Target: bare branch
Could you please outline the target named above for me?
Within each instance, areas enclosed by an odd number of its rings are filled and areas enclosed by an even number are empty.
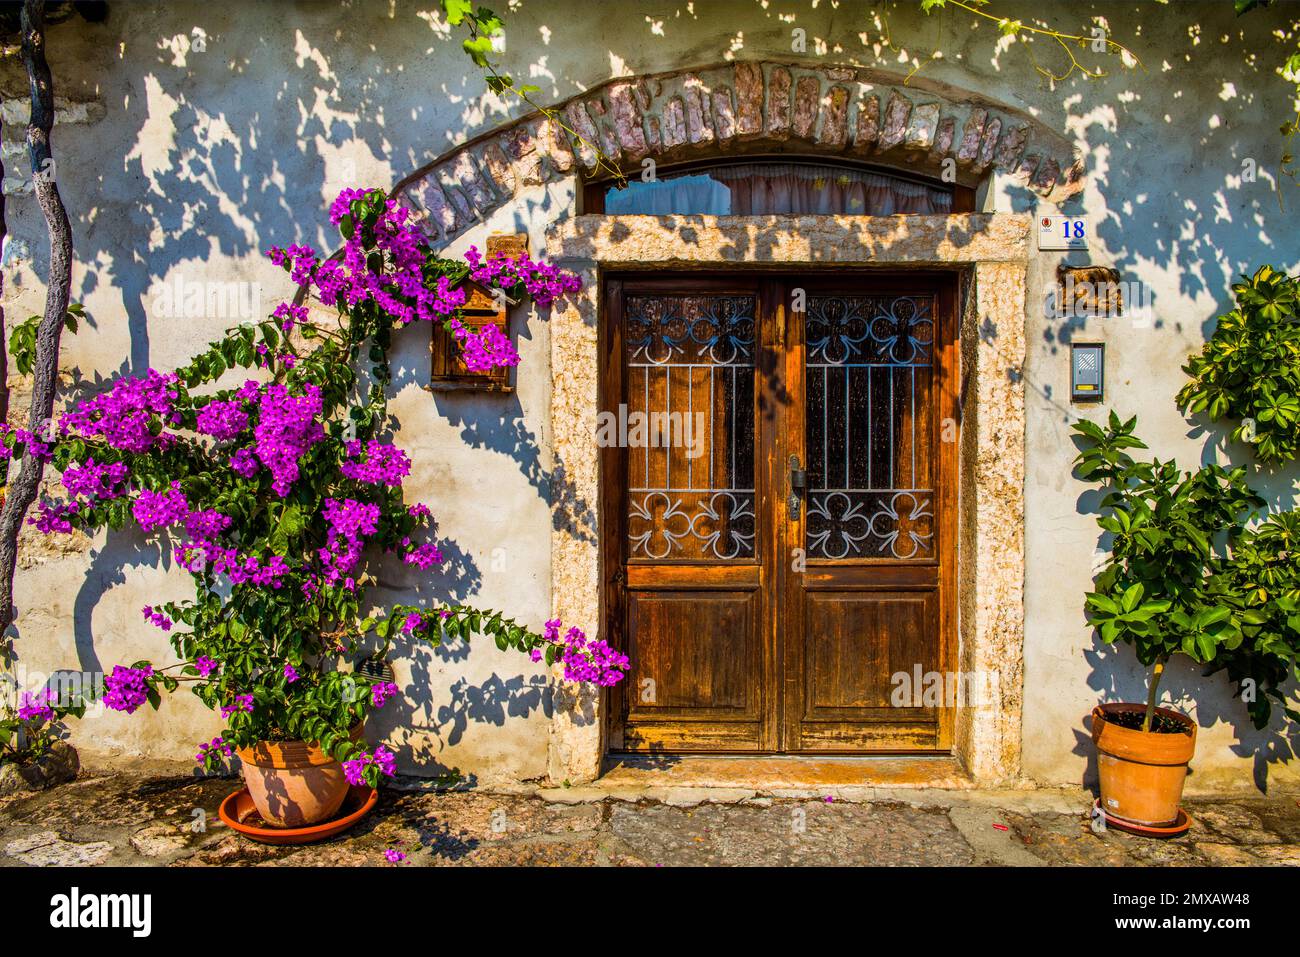
[[[22,40],[23,58],[29,80],[31,112],[26,139],[37,201],[46,219],[50,240],[50,261],[45,310],[37,329],[32,392],[28,428],[36,433],[51,416],[57,383],[59,345],[70,298],[72,255],[71,227],[52,170],[50,137],[54,119],[53,81],[45,53],[44,0],[25,0],[22,9]],[[27,512],[36,497],[44,471],[44,460],[34,457],[27,442],[18,476],[12,481],[0,515],[0,634],[13,622],[13,588],[19,535]]]

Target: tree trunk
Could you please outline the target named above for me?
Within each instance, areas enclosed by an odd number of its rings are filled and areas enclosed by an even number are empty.
[[[70,299],[72,244],[70,224],[55,181],[50,140],[54,117],[53,81],[45,54],[44,0],[24,0],[21,14],[23,59],[29,79],[31,111],[26,137],[35,194],[47,224],[50,240],[50,261],[45,309],[37,330],[33,368],[33,390],[27,428],[39,435],[51,417],[57,382],[60,339]],[[0,634],[9,628],[14,618],[13,589],[19,535],[27,512],[36,497],[44,471],[44,461],[32,457],[29,447],[24,453],[19,474],[10,485],[0,516]]]
[[[1150,732],[1158,698],[1159,687],[1167,659],[1162,658],[1157,660],[1154,664],[1150,678],[1148,698],[1143,722],[1141,730],[1145,732]]]
[[[7,424],[10,400],[10,392],[8,378],[8,337],[3,306],[4,276],[2,269],[2,258],[0,258],[0,423]],[[3,157],[0,155],[0,257],[2,257],[4,242],[7,237],[7,223],[5,203],[5,195],[3,189],[4,170]],[[0,458],[0,488],[7,485],[9,473],[9,458]],[[0,116],[0,140],[3,140],[3,122]]]

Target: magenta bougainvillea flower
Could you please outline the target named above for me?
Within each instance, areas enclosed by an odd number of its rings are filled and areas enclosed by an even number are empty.
[[[28,524],[35,526],[42,534],[63,533],[70,533],[73,529],[71,519],[79,510],[77,503],[54,503],[42,501],[37,504],[37,514],[27,520]]]
[[[129,714],[133,713],[148,700],[148,679],[154,674],[152,666],[147,665],[139,668],[119,666],[114,667],[113,672],[104,678],[105,692],[102,701],[108,708]]]
[[[232,521],[230,517],[212,509],[189,511],[184,518],[183,522],[188,538],[195,541],[213,541],[231,526]]]
[[[603,640],[589,640],[579,628],[571,627],[562,639],[556,639],[563,649],[559,660],[563,663],[566,681],[588,682],[601,686],[610,686],[620,681],[630,664],[629,659],[615,650]]]
[[[380,776],[393,777],[396,772],[396,759],[394,754],[381,745],[372,752],[361,751],[355,758],[343,762],[342,765],[347,782],[355,786],[367,783],[376,786]]]
[[[486,371],[500,367],[518,365],[519,357],[512,342],[495,325],[487,324],[476,331],[467,328],[457,319],[451,319],[450,324],[452,333],[461,347],[463,360],[467,369],[471,371]]]
[[[46,437],[38,436],[26,429],[12,427],[5,423],[0,423],[0,437],[4,439],[3,458],[10,459],[20,457],[25,449],[34,459],[47,460],[52,457],[52,443],[56,437],[50,436],[47,442]]]
[[[240,400],[218,401],[214,400],[203,406],[198,412],[196,419],[196,430],[201,433],[212,436],[220,441],[227,441],[235,439],[249,427],[249,415]]]
[[[175,548],[173,555],[179,565],[194,574],[224,577],[234,585],[249,583],[278,590],[283,586],[285,578],[290,574],[290,568],[282,556],[272,555],[264,559],[250,555],[241,555],[235,548],[226,548],[212,541],[196,540],[183,543]]]
[[[305,323],[308,318],[308,308],[304,305],[295,305],[286,302],[278,305],[272,314],[272,318],[280,320],[281,331],[287,334],[294,328],[295,324]]]
[[[250,693],[236,695],[232,704],[221,706],[221,713],[223,718],[227,718],[236,713],[247,713],[251,714],[254,710],[254,696]]]
[[[170,631],[173,624],[172,620],[160,611],[155,610],[152,606],[145,606],[142,610],[144,618],[164,631]]]
[[[431,543],[424,543],[417,545],[412,545],[407,541],[403,543],[410,549],[403,555],[403,562],[425,570],[444,563],[444,558],[437,546]]]
[[[221,736],[217,736],[209,742],[200,744],[198,752],[195,757],[196,764],[208,765],[223,758],[233,757],[233,749]]]
[[[117,379],[108,392],[79,403],[61,419],[59,424],[61,432],[77,434],[84,438],[101,439],[111,448],[123,452],[144,453],[171,442],[173,437],[162,430],[162,426],[175,426],[180,423],[173,406],[179,394],[177,388],[179,377],[175,374],[163,374],[150,369],[144,377]]]
[[[56,701],[55,690],[46,688],[34,693],[24,692],[18,712],[18,718],[25,722],[43,722],[49,720],[53,717],[53,710],[50,705]]]
[[[373,503],[364,503],[351,498],[343,500],[328,498],[321,514],[326,523],[326,546],[316,551],[322,567],[322,578],[331,585],[343,581],[349,591],[353,586],[346,583],[352,580],[348,574],[360,560],[366,537],[376,534],[380,515],[379,506]]]
[[[521,286],[539,307],[545,308],[564,295],[580,290],[581,282],[577,276],[550,265],[532,261],[525,252],[513,258],[501,253],[485,261],[476,246],[470,246],[464,256],[471,267],[470,278],[477,282],[493,287],[510,288]]]
[[[230,458],[228,463],[233,471],[245,478],[252,478],[260,468],[260,464],[257,458],[250,449],[238,449]]]
[[[129,469],[123,461],[98,464],[91,455],[82,466],[70,466],[62,473],[62,484],[72,499],[82,499],[87,504],[113,499],[125,493],[124,483],[129,476]]]
[[[275,384],[268,387],[259,401],[259,420],[255,430],[256,443],[254,451],[259,461],[270,471],[272,478],[271,487],[283,498],[299,475],[299,461],[312,445],[324,438],[324,429],[319,420],[322,409],[321,389],[310,383],[302,385],[302,395],[293,395],[285,385]]]
[[[363,455],[360,441],[349,442],[346,447],[348,458],[340,464],[340,472],[345,476],[366,484],[399,487],[410,472],[412,462],[400,448],[371,439],[366,446]]]
[[[140,492],[132,505],[132,513],[140,527],[145,533],[164,527],[183,522],[189,513],[189,506],[185,494],[181,491],[179,481],[173,481],[168,490],[158,493],[145,489]]]

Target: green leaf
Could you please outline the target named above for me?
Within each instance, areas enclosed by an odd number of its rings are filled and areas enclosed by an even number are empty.
[[[442,0],[443,10],[449,24],[458,27],[473,10],[473,0]]]
[[[1231,610],[1223,606],[1219,606],[1202,612],[1198,617],[1198,626],[1202,628],[1207,628],[1213,625],[1224,621],[1231,617]]]
[[[1167,613],[1171,607],[1171,602],[1163,600],[1148,601],[1131,612],[1128,617],[1136,621],[1145,622],[1156,616]]]
[[[1121,609],[1118,603],[1114,601],[1106,595],[1098,594],[1090,594],[1087,599],[1088,605],[1096,608],[1101,611],[1110,615],[1117,615],[1121,613]]]
[[[474,38],[467,38],[462,43],[462,47],[474,63],[481,68],[490,67],[488,57],[492,50],[492,42],[490,37],[481,36]]]
[[[1144,589],[1141,583],[1135,583],[1125,590],[1120,600],[1120,606],[1124,612],[1131,612],[1137,608],[1143,597],[1144,593]]]

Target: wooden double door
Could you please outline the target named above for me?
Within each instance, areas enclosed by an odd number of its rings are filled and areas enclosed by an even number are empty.
[[[932,752],[951,748],[952,697],[921,694],[937,674],[951,680],[955,656],[956,510],[959,415],[954,276],[927,273],[819,272],[803,276],[674,274],[607,276],[602,334],[604,360],[601,415],[604,602],[609,634],[632,662],[629,677],[612,691],[608,733],[611,751],[803,753]]]

